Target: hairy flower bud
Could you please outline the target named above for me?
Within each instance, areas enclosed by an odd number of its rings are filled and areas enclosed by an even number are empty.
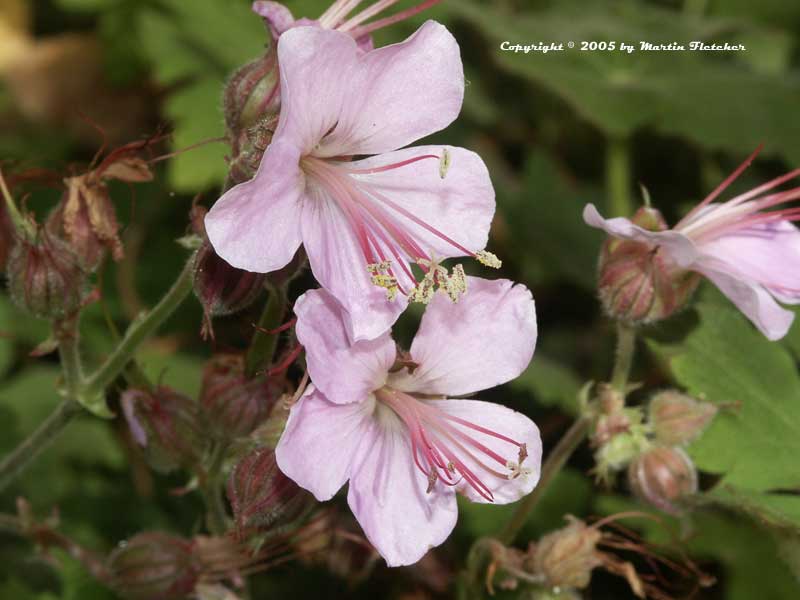
[[[233,512],[238,534],[243,537],[256,531],[270,528],[278,522],[288,523],[300,516],[310,504],[310,496],[281,472],[277,465],[273,450],[264,448],[256,448],[237,462],[231,474],[227,487],[227,493]]]
[[[207,241],[198,250],[194,259],[194,292],[204,308],[205,320],[204,331],[210,332],[210,317],[230,315],[246,308],[255,301],[263,289],[266,279],[266,275],[243,270],[233,267],[218,255]]]
[[[599,260],[598,290],[601,301],[606,311],[612,318],[634,324],[646,324],[666,318],[684,306],[699,283],[699,275],[679,268],[662,252],[641,242],[609,237],[603,244]],[[641,207],[630,221],[648,231],[664,231],[668,226],[658,210],[648,207]]]
[[[166,472],[182,466],[190,466],[197,462],[202,453],[203,439],[199,425],[197,404],[191,399],[165,386],[161,386],[151,392],[139,389],[128,389],[122,394],[121,402],[133,439],[142,447],[151,466],[158,471]]]
[[[11,298],[19,307],[40,318],[55,319],[70,315],[78,310],[85,297],[86,285],[86,273],[82,267],[78,258],[65,242],[42,230],[33,241],[23,237],[18,238],[9,256],[7,270]]]
[[[208,431],[216,437],[223,439],[231,439],[248,435],[266,419],[279,396],[280,390],[277,383],[267,375],[258,375],[252,378],[245,377],[244,356],[226,354],[213,357],[205,367],[200,397],[200,404],[207,422]]]
[[[657,394],[651,399],[649,407],[649,421],[653,429],[657,441],[662,444],[668,446],[688,444],[700,435],[717,413],[717,406],[708,402],[700,402],[689,396],[673,390],[668,390]]]
[[[263,56],[244,65],[235,72],[226,85],[223,96],[223,104],[227,133],[231,147],[230,166],[226,188],[248,180],[254,176],[264,151],[269,144],[277,125],[280,106],[280,91],[279,74],[275,39],[270,39],[268,47]]]
[[[589,585],[592,570],[603,563],[596,547],[603,536],[600,531],[576,519],[570,519],[569,525],[545,536],[537,543],[533,560],[534,572],[545,576],[548,586],[563,588],[583,589]]]
[[[145,532],[137,535],[127,542],[123,542],[111,554],[108,559],[108,568],[111,586],[125,600],[178,600],[187,597],[193,590],[199,576],[199,567],[193,555],[193,542],[162,532]]]
[[[661,446],[652,448],[642,454],[629,465],[628,476],[630,487],[641,500],[667,513],[678,514],[682,512],[680,501],[696,493],[698,489],[697,471],[689,456],[680,448]]]

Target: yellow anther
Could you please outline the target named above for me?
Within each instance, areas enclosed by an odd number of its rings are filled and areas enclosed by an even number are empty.
[[[451,155],[448,149],[445,148],[440,159],[439,170],[440,178],[443,179],[445,178],[449,169],[451,165]]]
[[[467,282],[462,264],[458,264],[453,267],[451,275],[447,277],[445,291],[453,302],[458,302],[459,298],[467,291]]]
[[[501,267],[502,263],[500,259],[495,255],[485,250],[482,250],[475,253],[475,258],[482,264],[489,267],[497,269]]]
[[[398,291],[398,286],[396,277],[386,272],[391,268],[391,261],[386,260],[379,263],[372,263],[367,265],[367,269],[371,276],[371,280],[373,284],[386,290],[386,294],[387,300],[392,301],[396,298]]]

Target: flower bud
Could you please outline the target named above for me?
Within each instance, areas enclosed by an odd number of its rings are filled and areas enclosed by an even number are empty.
[[[266,278],[264,274],[247,271],[233,267],[218,255],[206,240],[194,256],[194,292],[203,306],[205,317],[204,332],[211,332],[211,317],[229,315],[245,309],[255,301],[263,289]]]
[[[668,317],[684,306],[700,281],[698,274],[680,269],[655,248],[639,242],[609,237],[603,245],[599,260],[598,292],[604,308],[611,318],[637,325],[651,323]],[[664,231],[668,226],[658,210],[648,207],[641,207],[630,221],[650,231]]]
[[[82,267],[77,256],[65,242],[42,230],[33,240],[22,237],[18,238],[9,256],[7,268],[8,283],[11,297],[16,305],[38,317],[49,319],[63,318],[76,312],[85,298],[86,284],[86,273]]]
[[[705,429],[716,414],[718,409],[715,405],[708,402],[700,402],[689,396],[673,390],[668,390],[657,394],[651,399],[649,407],[649,420],[654,432],[657,442],[667,446],[675,446],[687,444],[697,438]]]
[[[163,532],[145,532],[137,535],[127,542],[122,542],[117,549],[112,552],[108,559],[108,568],[111,586],[119,595],[127,600],[180,600],[191,594],[199,576],[199,566],[193,556],[193,542]]]
[[[275,450],[286,425],[290,411],[289,407],[286,401],[290,398],[286,394],[281,396],[271,409],[269,417],[251,433],[251,438],[260,446]]]
[[[227,495],[232,508],[237,529],[241,537],[259,530],[267,529],[279,522],[288,523],[299,517],[310,504],[310,496],[281,472],[277,465],[274,453],[271,449],[256,448],[237,462],[230,476],[227,487]]]
[[[568,526],[544,536],[536,545],[533,560],[534,572],[545,576],[548,585],[552,587],[582,589],[588,586],[593,568],[600,566],[602,562],[597,546],[602,537],[601,531],[588,526],[581,521],[573,518]]]
[[[650,449],[642,454],[629,465],[628,476],[630,487],[638,498],[667,513],[681,514],[680,501],[697,492],[698,482],[696,469],[692,461],[682,449],[660,446]]]
[[[280,88],[276,46],[276,40],[272,38],[263,56],[242,66],[235,72],[226,85],[223,96],[223,107],[228,137],[231,148],[228,179],[225,187],[228,188],[252,178],[257,170],[263,153],[270,142],[277,126],[280,107]]]
[[[232,439],[248,435],[266,419],[279,397],[280,389],[274,380],[265,375],[259,375],[248,379],[245,374],[244,356],[240,355],[215,355],[205,367],[200,397],[200,404],[206,419],[209,433],[220,439]]]
[[[139,389],[127,389],[121,397],[121,404],[133,438],[144,450],[149,464],[158,471],[163,472],[196,464],[202,454],[203,440],[199,426],[197,404],[191,399],[165,386],[160,386],[152,392]]]
[[[640,408],[626,408],[610,414],[601,414],[596,421],[591,438],[592,445],[596,448],[595,452],[596,470],[598,477],[601,481],[610,482],[613,474],[623,468],[650,445],[647,435],[647,426],[643,424],[643,418]]]

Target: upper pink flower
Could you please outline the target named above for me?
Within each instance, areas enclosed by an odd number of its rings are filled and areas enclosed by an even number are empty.
[[[486,167],[477,155],[465,149],[443,146],[423,146],[396,150],[443,128],[456,118],[463,100],[464,82],[458,44],[442,25],[429,21],[402,43],[363,53],[351,36],[317,27],[294,27],[281,35],[278,44],[282,105],[279,126],[254,178],[227,191],[206,216],[207,234],[217,253],[236,268],[267,273],[287,265],[302,242],[317,280],[347,309],[346,325],[352,340],[373,338],[387,330],[406,305],[406,294],[426,292],[432,281],[443,287],[449,279],[436,260],[456,256],[487,257],[479,251],[485,246],[495,206],[494,193]],[[420,290],[408,262],[419,264],[428,276]]]
[[[538,481],[541,457],[539,430],[528,417],[495,403],[453,398],[505,383],[520,374],[532,359],[537,333],[534,302],[528,289],[505,280],[491,281],[469,277],[470,292],[456,305],[437,293],[428,306],[408,355],[399,354],[389,332],[373,340],[349,344],[342,312],[335,300],[323,290],[308,291],[295,304],[298,340],[305,346],[308,371],[313,383],[293,408],[275,453],[281,471],[322,501],[330,499],[349,479],[348,503],[366,535],[390,566],[415,563],[431,548],[446,540],[457,519],[456,490],[476,502],[509,503],[529,493]]]
[[[800,231],[791,223],[800,219],[800,208],[795,207],[766,210],[800,198],[800,187],[781,192],[765,193],[800,175],[800,168],[722,203],[712,203],[741,173],[757,155],[759,148],[706,198],[671,229],[666,231],[649,231],[635,225],[625,218],[604,219],[591,203],[585,207],[583,215],[586,223],[619,238],[637,241],[657,249],[665,255],[679,268],[698,272],[715,284],[758,328],[769,340],[778,340],[786,334],[792,323],[794,314],[777,303],[800,304]]]

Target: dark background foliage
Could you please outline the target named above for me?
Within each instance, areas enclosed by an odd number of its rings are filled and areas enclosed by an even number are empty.
[[[551,448],[577,412],[576,393],[585,380],[607,378],[612,358],[612,326],[600,313],[594,292],[595,259],[602,236],[583,225],[580,213],[587,201],[617,215],[640,204],[640,182],[670,222],[708,192],[762,142],[762,156],[734,187],[743,190],[800,164],[800,3],[783,0],[673,0],[643,1],[447,0],[424,15],[445,22],[461,43],[468,83],[462,118],[433,139],[479,151],[491,169],[499,204],[489,248],[504,259],[502,274],[532,288],[539,313],[540,339],[534,363],[519,380],[485,394],[529,414],[540,425],[546,449]],[[243,0],[6,0],[0,11],[0,159],[8,172],[44,168],[50,173],[20,187],[28,207],[43,216],[57,198],[59,178],[88,163],[105,138],[112,147],[168,127],[173,133],[166,152],[222,135],[221,86],[232,69],[258,55],[264,44],[264,28]],[[694,597],[737,600],[797,598],[800,567],[800,480],[796,462],[800,427],[799,328],[780,344],[768,344],[719,296],[704,286],[697,306],[663,328],[647,331],[633,378],[656,390],[675,383],[718,403],[738,403],[739,410],[723,413],[690,452],[702,472],[706,506],[681,523],[663,516],[661,524],[626,522],[648,540],[668,544],[668,555],[686,553],[719,583]],[[201,501],[192,494],[178,497],[169,492],[187,483],[181,477],[153,475],[133,448],[120,419],[104,421],[88,415],[81,417],[0,499],[0,511],[12,513],[16,496],[26,496],[40,515],[59,508],[63,530],[89,547],[104,551],[141,530],[163,529],[189,536],[201,527]],[[155,182],[134,187],[114,183],[113,198],[124,226],[125,260],[104,266],[98,279],[104,300],[90,307],[82,322],[88,360],[97,360],[114,345],[112,324],[121,329],[141,308],[152,305],[175,278],[187,253],[174,241],[186,232],[192,200],[212,203],[226,170],[224,144],[210,143],[159,165]],[[53,357],[31,358],[28,353],[48,336],[48,327],[19,313],[3,294],[0,298],[0,452],[8,451],[56,405],[57,362]],[[215,350],[243,347],[259,309],[217,322],[217,342],[208,344],[199,337],[201,307],[190,299],[139,355],[149,374],[191,395],[198,392],[202,362]],[[30,544],[0,532],[0,598],[12,600],[97,600],[114,597],[67,557],[59,554],[60,570],[36,556]],[[525,543],[562,524],[565,513],[589,518],[631,508],[624,483],[602,490],[591,479],[592,455],[584,447],[555,482],[519,538]],[[256,577],[252,597],[399,597],[418,588],[418,571],[377,569],[367,581],[350,588],[318,567],[293,564]],[[504,39],[514,43],[603,41],[669,43],[699,40],[745,44],[747,51],[737,53],[661,52],[579,52],[512,54],[498,49]],[[457,531],[437,555],[448,570],[460,564],[474,539],[498,531],[511,509],[463,503]],[[632,597],[622,580],[598,573],[587,597],[604,599]],[[319,16],[328,0],[289,0],[294,15]],[[378,33],[380,44],[404,39],[423,17]],[[401,324],[409,339],[415,314]],[[691,591],[691,584],[676,583],[677,593]],[[295,295],[311,281],[295,283]]]

